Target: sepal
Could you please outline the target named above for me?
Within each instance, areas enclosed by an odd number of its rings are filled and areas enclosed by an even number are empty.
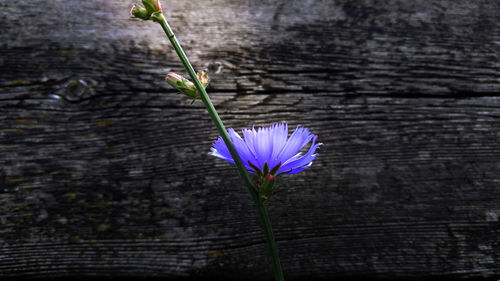
[[[263,175],[261,170],[255,165],[249,161],[248,162],[248,163],[252,168],[255,173],[260,177],[264,176]]]
[[[275,185],[275,181],[276,177],[270,174],[268,174],[268,175],[262,178],[259,186],[257,186],[257,190],[259,194],[260,199],[264,202],[270,198],[273,193]]]
[[[281,162],[279,163],[275,166],[275,167],[271,169],[270,174],[275,175],[276,175],[277,172],[281,166]]]
[[[255,170],[258,177],[258,179],[255,184],[255,188],[259,195],[259,198],[263,201],[261,202],[265,202],[276,192],[274,192],[276,177],[277,172],[281,166],[281,162],[274,167],[270,170],[267,162],[264,163],[262,170],[259,169],[249,161],[249,165]]]

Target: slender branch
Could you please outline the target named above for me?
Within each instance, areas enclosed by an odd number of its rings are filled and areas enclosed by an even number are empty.
[[[277,247],[271,225],[268,213],[264,204],[260,198],[252,183],[248,173],[232,142],[231,141],[227,132],[209,97],[197,76],[193,68],[169,25],[162,13],[154,13],[152,16],[153,21],[158,22],[162,27],[172,45],[195,85],[199,93],[202,100],[210,115],[235,162],[241,176],[253,198],[260,218],[265,235],[268,247],[271,254],[272,265],[276,281],[284,281],[284,278],[279,258]]]
[[[208,112],[227,146],[229,151],[231,154],[239,171],[240,175],[250,191],[254,194],[254,189],[250,178],[245,167],[240,158],[234,146],[231,141],[227,132],[209,97],[201,83],[198,79],[196,74],[193,68],[183,50],[164,17],[161,13],[155,13],[153,19],[159,23],[162,27],[180,59],[187,71],[191,79],[194,83],[200,95],[201,99],[208,111]]]
[[[268,248],[271,254],[271,258],[273,270],[275,277],[275,281],[284,281],[284,278],[279,256],[277,247],[271,225],[269,216],[266,207],[262,201],[258,199],[258,203],[256,202],[257,209],[263,225],[262,226],[263,230],[264,230]]]

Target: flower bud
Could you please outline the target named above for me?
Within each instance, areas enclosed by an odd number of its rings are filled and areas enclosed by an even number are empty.
[[[167,83],[176,89],[180,91],[180,93],[184,94],[189,97],[193,99],[193,101],[196,99],[200,99],[200,96],[198,92],[194,83],[175,73],[171,72],[166,76]]]
[[[151,15],[146,9],[138,5],[134,4],[133,5],[133,6],[130,12],[130,13],[133,17],[145,20],[149,20]]]
[[[181,87],[183,82],[182,82],[184,78],[176,73],[170,72],[169,74],[168,72],[166,79],[169,85],[170,85],[175,88]]]
[[[142,0],[142,2],[144,6],[150,15],[156,12],[162,13],[162,9],[159,0]]]
[[[197,77],[200,82],[205,89],[208,85],[210,81],[210,80],[208,76],[207,72],[203,71],[199,71],[197,74]]]

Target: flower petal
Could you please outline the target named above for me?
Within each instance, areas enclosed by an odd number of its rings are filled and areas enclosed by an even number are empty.
[[[223,137],[219,137],[215,142],[214,140],[213,146],[210,153],[209,154],[227,161],[234,163],[234,162],[227,147],[222,138]]]
[[[246,143],[249,150],[253,155],[256,160],[257,156],[255,149],[254,143],[256,138],[256,134],[257,134],[254,128],[253,128],[250,130],[245,128],[245,129],[242,130],[242,132],[244,139],[245,143]],[[253,163],[253,164],[257,165],[257,162]]]
[[[312,162],[316,157],[314,153],[319,146],[323,144],[319,143],[315,144],[317,137],[316,135],[311,135],[312,137],[312,143],[308,151],[304,156],[300,157],[292,157],[293,161],[288,161],[281,167],[280,168],[278,172],[285,172],[291,170],[293,170],[288,174],[293,174],[302,170],[310,166]]]
[[[281,158],[279,158],[279,156],[285,146],[287,142],[288,132],[288,127],[286,123],[279,123],[273,125],[271,134],[272,134],[273,149],[271,157],[269,161],[270,168],[275,166],[279,163],[281,162],[283,163]]]
[[[228,131],[231,140],[243,163],[248,170],[252,169],[250,165],[248,163],[249,161],[253,163],[257,162],[256,161],[254,154],[250,151],[247,144],[239,135],[239,134],[234,131],[231,127]]]
[[[278,156],[278,157],[284,164],[289,159],[297,154],[305,144],[307,144],[312,138],[312,136],[307,128],[302,127],[298,126],[297,127],[288,140],[286,144]]]
[[[273,145],[272,141],[272,137],[270,134],[270,130],[267,128],[259,128],[257,132],[257,137],[254,144],[254,145],[259,168],[263,168],[265,163],[269,161],[272,154]]]

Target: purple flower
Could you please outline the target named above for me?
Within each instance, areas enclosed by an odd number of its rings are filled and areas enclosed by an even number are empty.
[[[267,169],[271,170],[271,174],[275,175],[283,173],[294,174],[299,172],[311,166],[312,162],[316,157],[315,151],[322,143],[316,143],[317,136],[313,134],[306,128],[298,126],[292,134],[288,138],[288,127],[287,123],[277,123],[267,127],[261,127],[257,129],[242,129],[243,139],[231,127],[228,131],[230,138],[234,145],[240,157],[248,171],[252,173],[257,173],[264,170],[267,162]],[[235,163],[224,141],[219,137],[214,143],[209,154],[230,162]],[[299,151],[303,148],[310,142],[312,142],[307,152],[303,154]]]

